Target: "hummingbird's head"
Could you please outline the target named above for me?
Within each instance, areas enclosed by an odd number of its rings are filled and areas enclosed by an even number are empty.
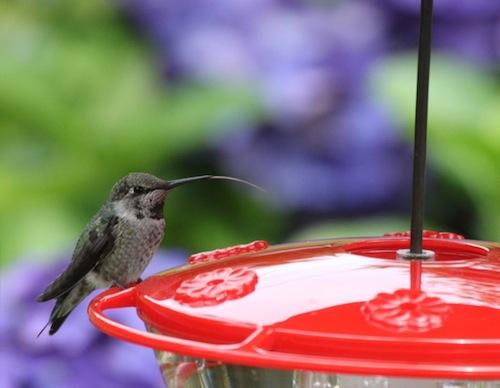
[[[113,187],[108,201],[114,202],[116,207],[122,212],[129,214],[133,214],[135,217],[140,219],[146,217],[159,219],[163,217],[163,211],[165,199],[168,192],[174,188],[192,182],[202,180],[209,179],[213,176],[207,175],[168,181],[146,173],[131,173],[120,179]]]

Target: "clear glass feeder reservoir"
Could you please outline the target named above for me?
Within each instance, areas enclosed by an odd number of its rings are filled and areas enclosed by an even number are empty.
[[[188,265],[152,276],[136,286],[125,290],[111,289],[95,298],[89,308],[90,320],[101,330],[109,335],[154,349],[165,383],[171,388],[245,387],[348,388],[411,388],[500,387],[500,244],[467,240],[450,233],[425,232],[423,241],[424,249],[434,251],[434,258],[426,261],[408,261],[398,258],[397,251],[409,247],[408,233],[397,233],[379,238],[361,239],[344,239],[271,246],[261,242],[194,255]],[[149,331],[139,331],[113,321],[105,315],[104,310],[134,306]]]

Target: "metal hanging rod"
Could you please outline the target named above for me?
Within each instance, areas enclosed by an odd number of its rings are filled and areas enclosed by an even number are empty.
[[[417,90],[416,99],[415,130],[413,169],[412,203],[411,218],[411,239],[410,252],[409,256],[415,256],[409,258],[424,258],[422,254],[422,240],[424,211],[426,154],[427,130],[429,81],[431,50],[432,28],[433,0],[421,0],[420,29],[418,56]]]

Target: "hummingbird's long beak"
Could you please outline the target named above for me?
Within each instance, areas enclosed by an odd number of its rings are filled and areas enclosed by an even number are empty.
[[[266,191],[260,187],[250,182],[237,178],[225,176],[221,176],[203,175],[204,176],[199,176],[179,179],[175,180],[167,181],[158,188],[165,190],[170,190],[176,187],[186,184],[198,181],[211,179],[222,180],[228,180],[238,182],[243,184],[248,185],[259,190]]]
[[[186,184],[202,180],[206,180],[211,178],[213,176],[209,175],[203,175],[205,176],[200,176],[185,178],[175,180],[167,181],[159,188],[166,190],[170,190],[176,187]]]

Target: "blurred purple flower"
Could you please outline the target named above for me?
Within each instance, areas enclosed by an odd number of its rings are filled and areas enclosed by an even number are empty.
[[[434,13],[438,20],[445,19],[455,20],[458,18],[470,20],[480,18],[493,18],[499,15],[500,11],[500,4],[498,1],[484,0],[439,0],[434,2]],[[384,2],[399,10],[415,14],[420,13],[420,8],[421,0],[384,0],[381,2]]]
[[[87,317],[86,308],[92,297],[102,290],[96,292],[78,306],[58,333],[51,337],[45,334],[36,339],[37,332],[46,324],[53,303],[36,303],[35,298],[51,280],[61,272],[67,264],[67,260],[62,260],[50,265],[25,261],[19,262],[0,275],[0,370],[0,387],[28,387],[32,388],[57,387],[91,387],[95,388],[130,387],[164,387],[152,350],[147,349],[107,337],[92,326]],[[181,251],[159,251],[143,276],[145,277],[170,267],[183,264],[186,256]],[[113,317],[129,325],[142,328],[142,323],[133,310],[113,311]]]
[[[479,64],[496,66],[500,60],[500,37],[497,31],[500,29],[500,2],[487,0],[442,0],[434,2],[434,46],[436,50],[457,56]],[[389,39],[393,40],[393,47],[402,48],[417,47],[418,16],[420,11],[420,0],[383,0],[388,6],[389,16],[392,21],[392,27]]]
[[[236,132],[225,140],[220,148],[223,169],[234,175],[241,176],[265,187],[280,206],[309,211],[330,211],[337,214],[353,214],[362,211],[397,210],[406,199],[411,179],[410,149],[400,140],[384,112],[369,102],[360,101],[347,107],[341,112],[306,128],[282,128],[272,125]]]
[[[260,183],[271,191],[278,204],[297,210],[328,211],[350,213],[383,206],[394,208],[394,199],[405,198],[408,169],[407,159],[409,154],[382,112],[372,104],[364,101],[367,70],[386,50],[385,9],[363,0],[337,2],[335,6],[319,2],[304,2],[293,0],[223,0],[213,3],[201,1],[187,2],[172,0],[123,0],[122,4],[127,14],[153,42],[171,80],[193,79],[202,82],[222,84],[238,84],[253,90],[267,109],[269,127],[249,122],[244,131],[226,137],[219,148],[224,170]]]
[[[383,52],[384,36],[384,22],[382,13],[374,5],[364,1],[352,2],[341,2],[335,7],[312,3],[306,4],[299,1],[261,0],[222,0],[218,2],[162,0],[123,0],[122,4],[128,15],[154,43],[165,71],[173,79],[189,78],[208,83],[240,84],[254,90],[275,118],[292,121],[298,119],[305,120],[331,111],[339,100],[345,96],[358,94],[363,87],[366,68]]]
[[[436,46],[441,50],[467,59],[480,64],[497,66],[500,60],[500,36],[497,34],[500,29],[500,13],[496,22],[488,22],[474,21],[466,23],[444,23],[436,25],[435,42]]]

